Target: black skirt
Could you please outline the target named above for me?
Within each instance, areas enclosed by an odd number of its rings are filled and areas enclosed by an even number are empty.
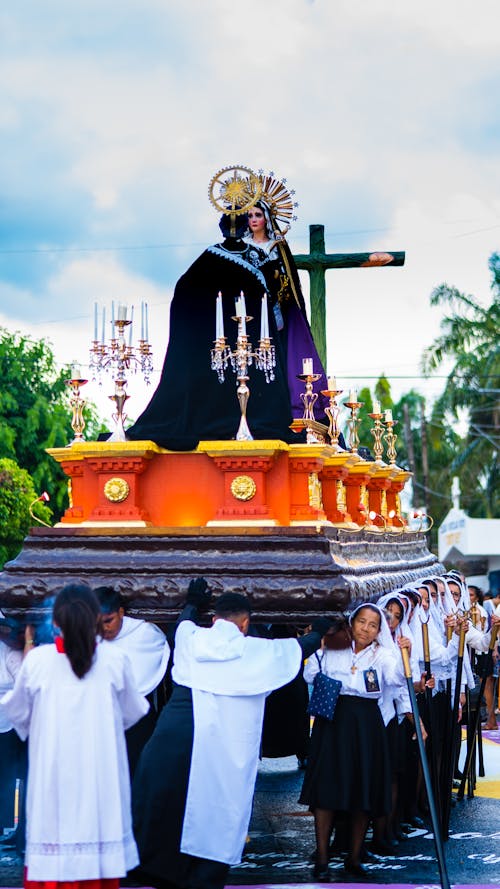
[[[312,808],[351,812],[364,811],[375,817],[387,814],[391,811],[391,774],[386,731],[377,701],[355,696],[340,695],[332,722],[316,716],[313,727],[307,768],[299,802]]]

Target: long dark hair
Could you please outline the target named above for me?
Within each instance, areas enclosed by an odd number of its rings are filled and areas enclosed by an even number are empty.
[[[53,613],[53,620],[60,628],[63,634],[65,651],[75,675],[80,679],[84,677],[91,667],[96,646],[96,639],[97,623],[100,613],[99,601],[90,587],[85,584],[67,584],[59,593],[54,604]]]

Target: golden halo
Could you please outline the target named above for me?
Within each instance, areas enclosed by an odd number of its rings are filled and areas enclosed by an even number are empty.
[[[208,192],[210,201],[217,211],[227,214],[241,215],[246,212],[261,196],[262,187],[260,178],[248,167],[238,165],[223,168],[214,175],[210,182]]]
[[[261,184],[261,199],[268,207],[273,224],[281,234],[285,233],[289,230],[291,222],[297,219],[294,210],[298,207],[298,203],[293,199],[295,191],[288,188],[286,183],[286,179],[279,180],[272,171],[267,175],[261,170],[259,170],[258,177]],[[284,232],[282,227],[286,227]]]

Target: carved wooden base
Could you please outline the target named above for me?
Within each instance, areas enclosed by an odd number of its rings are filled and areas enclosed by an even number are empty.
[[[84,581],[92,586],[111,585],[117,588],[126,600],[128,613],[163,623],[175,620],[184,602],[189,582],[195,576],[205,576],[216,595],[225,592],[238,592],[249,596],[252,604],[254,621],[306,624],[315,616],[344,610],[352,601],[369,598],[442,570],[437,558],[427,550],[425,535],[413,531],[398,535],[390,532],[350,531],[330,526],[293,528],[226,528],[132,529],[78,528],[33,529],[18,557],[6,565],[0,576],[0,607],[8,613],[19,614],[53,594],[69,581]]]

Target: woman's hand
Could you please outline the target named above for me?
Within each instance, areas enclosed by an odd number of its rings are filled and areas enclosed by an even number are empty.
[[[411,654],[411,640],[407,637],[402,636],[398,638],[398,644],[401,650],[402,649],[407,649],[409,654],[410,652]]]

